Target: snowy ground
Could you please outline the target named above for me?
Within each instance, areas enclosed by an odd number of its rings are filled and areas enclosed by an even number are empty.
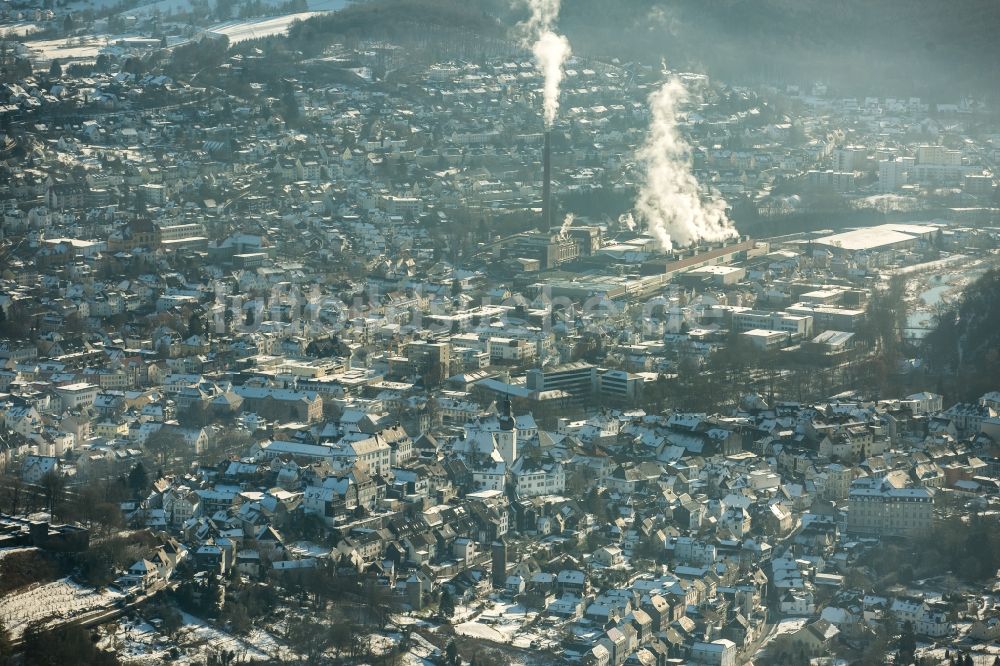
[[[924,329],[933,325],[935,315],[940,308],[953,302],[970,283],[978,278],[990,267],[991,263],[980,259],[957,256],[947,261],[931,262],[926,272],[907,271],[908,277],[906,298],[910,305],[907,325],[913,328],[906,333],[912,337],[922,337],[925,333]]]
[[[298,558],[317,557],[319,558],[326,557],[330,554],[330,548],[306,541],[297,541],[286,546],[288,552]]]
[[[268,17],[248,19],[235,19],[215,24],[205,28],[206,32],[227,36],[231,45],[254,39],[286,34],[290,25],[297,20],[304,20],[314,16],[342,9],[357,0],[307,0],[308,11]],[[63,62],[95,59],[102,48],[118,37],[106,34],[97,34],[80,37],[25,41],[26,46],[32,50],[37,61],[47,62],[57,58]],[[157,10],[163,15],[190,10],[190,0],[155,0],[120,13],[124,15],[150,15]],[[0,27],[0,37],[9,32],[11,36],[26,37],[38,29],[33,23],[22,22]],[[79,9],[89,8],[96,9],[116,6],[119,0],[82,0],[72,4]]]
[[[181,665],[203,664],[210,653],[230,651],[236,654],[236,663],[289,658],[295,656],[278,643],[272,635],[265,630],[255,629],[247,637],[237,637],[211,626],[201,619],[187,614],[182,614],[184,624],[174,639],[169,639],[147,621],[134,617],[122,618],[100,642],[101,647],[113,650],[125,664],[159,664],[165,660]],[[180,657],[175,659],[169,655],[172,647],[179,648]]]
[[[228,37],[230,44],[234,44],[249,40],[260,38],[286,34],[290,25],[297,20],[304,20],[323,12],[301,12],[276,17],[227,22],[206,28],[207,32]]]
[[[226,651],[236,654],[234,663],[249,663],[266,660],[286,662],[295,660],[296,655],[280,642],[280,634],[273,634],[274,627],[256,629],[247,637],[236,636],[197,617],[182,612],[183,626],[172,639],[158,629],[158,619],[150,617],[142,618],[133,612],[108,626],[99,643],[99,647],[114,651],[124,664],[139,666],[169,663],[181,666],[203,665],[210,655]],[[534,641],[543,640],[537,630],[524,630],[523,625],[536,617],[535,612],[529,612],[522,606],[501,601],[488,601],[484,606],[465,610],[478,618],[455,626],[456,633],[525,649]],[[439,650],[420,633],[440,628],[409,615],[401,614],[392,617],[392,623],[398,627],[413,627],[409,633],[410,647],[401,657],[402,666],[432,666],[432,658]],[[383,654],[398,644],[403,635],[398,631],[368,635],[367,642],[376,654]],[[556,645],[551,640],[535,645],[544,649]],[[523,659],[515,658],[514,664],[524,664]],[[459,630],[466,625],[467,631]]]
[[[775,629],[773,633],[773,637],[788,633],[793,633],[799,630],[808,622],[808,618],[786,618],[781,620],[775,625]]]
[[[1000,656],[1000,646],[986,645],[978,645],[972,646],[960,645],[962,646],[940,647],[918,647],[916,654],[917,658],[924,657],[931,657],[943,664],[947,663],[945,656],[946,650],[953,654],[959,651],[966,652],[971,654],[975,666],[993,666],[997,657]]]
[[[11,548],[4,548],[0,549],[0,560],[7,556],[18,553],[27,552],[34,552],[40,550],[35,547],[13,547]]]
[[[49,40],[25,41],[25,45],[35,53],[39,59],[48,61],[57,58],[61,61],[88,59],[96,59],[101,49],[108,44],[110,38],[106,35],[98,35],[83,37],[64,38]]]
[[[786,618],[779,621],[771,630],[767,637],[762,643],[756,652],[755,657],[759,657],[765,653],[768,645],[778,637],[784,634],[790,634],[802,628],[808,622],[808,618]]]
[[[37,60],[50,61],[57,58],[62,62],[95,59],[101,50],[117,37],[109,35],[91,35],[84,37],[80,37],[27,41],[26,46],[32,50]],[[206,32],[227,36],[231,44],[264,37],[286,34],[289,26],[296,20],[304,20],[323,12],[301,12],[277,17],[227,21],[206,28]]]
[[[30,22],[19,22],[17,23],[0,26],[0,37],[24,37],[41,29],[37,24]]]
[[[433,662],[428,659],[434,654],[436,650],[435,646],[415,632],[410,634],[410,639],[412,646],[402,657],[402,662],[403,666],[432,666]]]
[[[159,624],[155,618],[144,619],[134,614],[119,619],[101,639],[98,646],[115,652],[124,664],[135,666],[148,666],[170,663],[179,666],[203,665],[211,654],[227,651],[236,654],[234,663],[249,663],[266,660],[295,663],[297,656],[280,642],[274,635],[263,629],[256,629],[245,637],[237,637],[197,617],[182,613],[184,625],[173,638],[169,638],[152,624]],[[402,657],[402,666],[434,666],[429,659],[437,648],[415,631],[410,635],[410,648]],[[387,635],[375,634],[368,637],[369,646],[379,655],[398,645],[402,637],[399,632],[391,632]],[[415,626],[422,623],[415,620],[404,624]]]
[[[507,641],[509,637],[505,635],[493,628],[477,621],[473,621],[455,625],[454,629],[456,634],[501,643]]]
[[[245,638],[233,636],[211,626],[199,618],[183,613],[184,626],[180,631],[179,644],[186,646],[204,646],[214,650],[232,651],[238,655],[237,661],[262,660],[269,659],[273,655],[279,655],[283,649],[267,631],[254,630]]]
[[[157,11],[164,16],[174,13],[186,13],[192,10],[192,0],[154,0],[146,2],[142,2],[137,6],[118,13],[123,16],[128,15],[140,17],[153,15]],[[71,0],[68,7],[73,11],[91,9],[96,11],[114,9],[120,4],[121,0]],[[306,0],[309,11],[335,11],[343,8],[349,4],[351,0]],[[282,0],[265,0],[265,5],[280,5]]]
[[[479,614],[473,619],[456,623],[454,629],[457,634],[509,645],[524,649],[550,649],[558,646],[557,632],[550,626],[539,626],[535,624],[537,613],[527,609],[522,605],[494,598],[486,603]]]
[[[114,651],[122,662],[128,664],[157,664],[169,659],[167,639],[159,634],[153,626],[145,622],[122,619],[107,636],[97,643],[100,648]],[[177,663],[184,663],[181,659]]]
[[[19,638],[30,623],[40,620],[51,619],[67,619],[76,617],[87,612],[110,607],[121,598],[121,594],[108,591],[99,592],[91,588],[83,587],[67,578],[41,585],[31,587],[21,592],[4,597],[0,603],[0,621],[9,631],[12,638]]]

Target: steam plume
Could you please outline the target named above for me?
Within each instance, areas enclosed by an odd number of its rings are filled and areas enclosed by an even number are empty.
[[[573,224],[575,217],[572,213],[568,213],[565,217],[560,229],[560,236],[565,237],[568,235],[569,231]]]
[[[544,118],[546,127],[551,127],[558,113],[560,87],[564,74],[563,66],[572,52],[567,38],[552,31],[552,25],[560,10],[560,0],[527,0],[532,16],[524,23],[526,34],[525,43],[531,47],[537,66],[544,78],[543,94],[544,100]]]
[[[651,114],[650,130],[644,145],[638,150],[637,157],[645,167],[645,178],[636,201],[636,212],[664,251],[676,246],[686,246],[702,241],[717,241],[736,236],[736,232],[725,211],[726,202],[713,190],[706,202],[701,200],[698,183],[691,171],[691,148],[677,130],[677,105],[686,99],[687,93],[679,79],[671,76],[649,99]]]

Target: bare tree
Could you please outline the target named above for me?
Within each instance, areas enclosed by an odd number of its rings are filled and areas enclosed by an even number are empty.
[[[64,498],[66,486],[66,479],[56,471],[52,470],[43,475],[39,482],[39,486],[50,515],[54,518],[57,508]]]
[[[163,427],[147,437],[144,447],[145,451],[153,456],[158,465],[163,465],[165,460],[173,453],[179,450],[183,443],[183,438],[171,428]]]

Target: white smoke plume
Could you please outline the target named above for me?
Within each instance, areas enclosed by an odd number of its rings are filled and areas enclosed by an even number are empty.
[[[564,65],[571,53],[570,44],[565,37],[554,32],[551,27],[560,10],[560,0],[527,0],[532,15],[522,26],[525,31],[525,45],[530,47],[536,60],[536,64],[544,79],[543,92],[544,118],[546,127],[551,127],[558,113],[560,88],[564,73]]]
[[[620,215],[618,219],[619,226],[626,228],[629,232],[634,231],[636,227],[636,222],[631,212]]]
[[[565,237],[568,235],[569,231],[573,224],[575,217],[573,213],[568,213],[565,217],[560,229],[560,236]]]
[[[676,246],[686,246],[703,241],[714,242],[737,236],[736,231],[726,213],[726,202],[714,190],[704,202],[700,196],[699,185],[691,170],[691,148],[677,130],[677,106],[688,98],[681,80],[671,76],[649,99],[651,115],[650,130],[644,145],[638,150],[637,159],[645,166],[645,176],[635,206],[638,215],[663,250],[667,251]]]

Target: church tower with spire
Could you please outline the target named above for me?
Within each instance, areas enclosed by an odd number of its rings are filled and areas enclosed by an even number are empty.
[[[510,465],[517,459],[517,431],[512,413],[512,408],[509,396],[505,395],[503,399],[498,405],[499,417],[499,430],[495,435],[498,449],[505,462]]]

